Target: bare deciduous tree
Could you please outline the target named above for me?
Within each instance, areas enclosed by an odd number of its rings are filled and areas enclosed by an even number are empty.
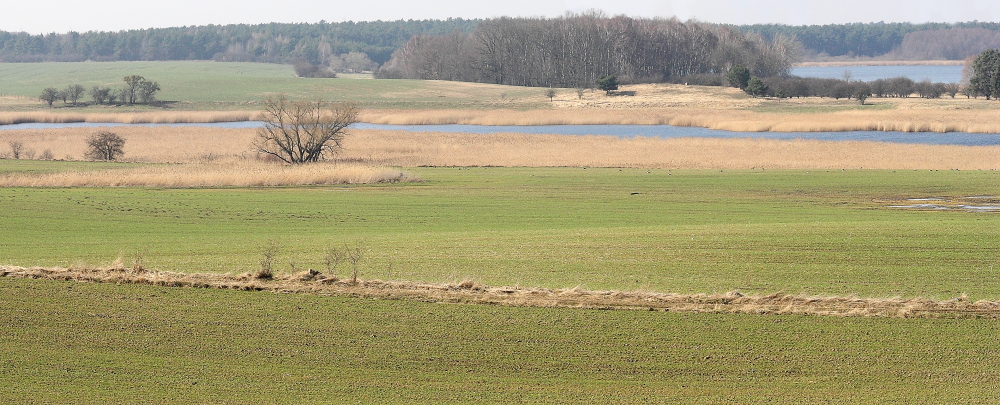
[[[78,84],[77,84],[67,86],[61,93],[65,103],[68,102],[75,105],[83,94],[85,93],[85,88]]]
[[[351,262],[352,266],[352,273],[350,281],[351,284],[356,284],[359,268],[359,264],[364,258],[366,252],[363,242],[358,242],[355,246],[347,249],[347,259]]]
[[[615,75],[624,82],[659,81],[696,74],[720,74],[736,64],[745,65],[754,76],[767,77],[786,73],[801,49],[799,42],[792,37],[777,35],[769,40],[760,34],[740,32],[737,28],[688,21],[632,18],[623,16],[609,17],[599,12],[586,12],[553,19],[504,17],[484,20],[471,33],[457,32],[439,36],[415,35],[380,69],[378,77],[472,81],[525,86],[563,87],[590,86],[602,75]]]
[[[122,91],[122,103],[133,104],[137,101],[137,95],[142,82],[146,80],[141,76],[135,75],[131,75],[123,78],[125,85]]]
[[[347,249],[342,250],[332,246],[326,249],[324,257],[324,262],[326,265],[327,270],[331,275],[335,275],[336,269],[339,265],[345,258],[347,254]]]
[[[114,161],[121,157],[124,152],[123,148],[125,143],[125,139],[113,132],[107,131],[99,131],[88,138],[87,143],[88,147],[85,156],[90,159],[95,160]]]
[[[59,97],[59,91],[53,87],[48,87],[50,88],[45,88],[39,98],[43,101],[47,103],[50,108],[53,104]]]
[[[95,104],[104,104],[108,103],[111,96],[112,91],[109,87],[93,86],[89,93]]]
[[[337,103],[328,105],[321,101],[309,102],[305,101],[291,102],[283,95],[276,98],[270,98],[264,102],[264,110],[262,114],[263,127],[259,129],[254,145],[257,151],[292,164],[315,162],[333,155],[342,148],[342,142],[346,134],[344,130],[350,125],[356,122],[358,110],[352,103]]]
[[[23,143],[19,141],[10,141],[9,146],[11,150],[11,155],[13,159],[20,159],[22,153],[24,149]]]
[[[157,82],[143,80],[140,84],[138,90],[138,97],[141,103],[148,104],[155,102],[155,93],[159,91],[160,87]]]

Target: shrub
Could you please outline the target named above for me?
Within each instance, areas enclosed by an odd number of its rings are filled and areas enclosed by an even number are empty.
[[[92,160],[114,161],[121,157],[124,153],[123,147],[125,143],[125,139],[113,132],[107,131],[99,131],[87,139],[87,150],[85,157]]]

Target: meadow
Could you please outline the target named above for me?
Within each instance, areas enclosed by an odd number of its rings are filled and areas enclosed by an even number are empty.
[[[262,99],[281,93],[292,99],[314,100],[320,98],[330,101],[351,100],[364,108],[385,109],[397,108],[408,109],[416,108],[445,109],[461,106],[484,108],[502,107],[529,108],[540,106],[544,99],[543,92],[538,89],[439,81],[354,79],[351,75],[335,79],[309,79],[296,77],[291,65],[252,63],[192,61],[158,62],[0,63],[0,93],[8,98],[0,104],[0,110],[94,113],[121,112],[123,108],[96,106],[85,108],[49,108],[37,99],[42,89],[50,86],[59,89],[72,84],[80,84],[88,89],[95,85],[119,87],[124,76],[135,74],[157,82],[163,90],[157,93],[157,98],[167,103],[165,108],[138,106],[125,107],[123,112],[209,110],[234,111],[259,111]]]
[[[995,305],[1000,298],[1000,216],[999,148],[843,142],[693,139],[638,139],[508,134],[485,135],[352,131],[338,161],[301,170],[259,161],[252,149],[253,129],[125,128],[125,163],[81,162],[85,140],[95,129],[78,129],[0,131],[0,155],[11,141],[20,141],[37,156],[48,151],[57,161],[0,159],[0,324],[0,399],[13,403],[879,403],[996,403],[999,356]],[[633,97],[561,88],[552,102],[538,89],[442,82],[294,78],[290,66],[207,62],[0,64],[0,122],[32,121],[195,122],[253,119],[262,98],[281,92],[298,99],[356,100],[366,122],[514,124],[577,123],[662,123],[744,130],[881,129],[1000,132],[997,102],[981,100],[872,100],[874,107],[843,100],[753,100],[732,89],[676,85],[638,85]],[[34,97],[43,86],[114,85],[129,73],[161,82],[161,107],[43,107]],[[844,317],[753,304],[755,297],[860,305]],[[12,265],[40,275],[60,271],[110,275],[106,282],[15,278]],[[213,289],[204,281],[142,286],[117,277],[164,277],[181,279],[243,280],[226,290]],[[957,308],[987,308],[990,313],[946,312],[932,319],[914,318],[910,307],[928,300]],[[347,283],[352,263],[329,264],[334,249],[359,251],[357,283]],[[278,273],[273,280],[253,276],[266,262]],[[437,295],[410,295],[395,286],[416,286]],[[758,307],[733,309],[727,304],[745,300]],[[888,303],[898,307],[884,314],[875,306]],[[689,299],[674,307],[667,299]]]
[[[695,314],[456,305],[368,299],[0,278],[4,343],[0,348],[0,395],[9,403],[370,403],[825,403],[996,403],[998,324],[994,321]]]
[[[326,248],[362,243],[367,251],[361,278],[453,283],[467,279],[483,284],[600,290],[640,290],[681,293],[721,293],[732,290],[755,294],[786,293],[847,296],[953,298],[965,293],[971,300],[996,300],[1000,292],[996,271],[998,238],[996,214],[963,210],[915,210],[890,207],[909,204],[908,199],[947,198],[968,205],[990,205],[994,200],[967,197],[998,196],[998,171],[784,170],[705,170],[475,167],[471,168],[413,168],[406,171],[424,181],[398,184],[243,188],[0,188],[0,206],[7,215],[0,227],[0,262],[20,266],[105,266],[122,256],[127,262],[138,256],[150,269],[190,272],[242,273],[259,267],[263,247],[273,239],[282,249],[275,262],[281,272],[294,273],[310,268],[325,269],[323,258]],[[16,171],[20,161],[6,160],[1,171]]]
[[[273,64],[187,61],[183,62],[107,62],[0,64],[0,123],[31,122],[211,122],[253,119],[265,98],[283,93],[292,99],[351,100],[365,110],[359,117],[364,122],[395,124],[445,124],[450,123],[492,125],[603,124],[665,124],[737,131],[848,131],[852,130],[960,132],[1000,132],[1000,103],[983,99],[951,98],[927,100],[914,97],[906,98],[869,99],[866,106],[853,100],[820,98],[784,99],[751,98],[737,89],[676,84],[628,84],[612,96],[596,90],[557,89],[553,100],[545,96],[546,89],[459,82],[408,80],[373,80],[350,76],[333,79],[307,79],[295,77],[291,66]],[[137,74],[161,83],[160,106],[63,106],[61,102],[51,109],[36,98],[43,88],[51,86],[61,88],[71,84],[117,86],[123,76]]]

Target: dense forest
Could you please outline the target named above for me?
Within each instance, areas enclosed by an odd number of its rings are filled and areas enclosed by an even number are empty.
[[[467,37],[481,24],[496,26],[497,22],[520,19],[466,20],[461,19],[287,24],[282,23],[217,25],[131,30],[115,32],[75,32],[38,35],[0,31],[0,62],[159,60],[204,60],[288,63],[303,60],[317,66],[332,66],[360,56],[364,56],[377,65],[384,65],[395,52],[417,36],[423,40],[450,35],[452,40],[463,35]],[[959,60],[987,49],[1000,47],[1000,23],[972,22],[951,24],[863,23],[800,26],[774,25],[725,26],[712,24],[661,19],[630,19],[637,25],[657,25],[671,29],[682,26],[710,32],[737,31],[749,38],[761,36],[769,42],[777,38],[794,38],[800,43],[805,59],[832,57],[879,57],[889,59],[948,59]],[[678,37],[662,36],[657,27],[646,41],[673,41]]]
[[[936,23],[913,24],[909,23],[861,23],[795,26],[776,24],[749,25],[735,27],[745,32],[757,32],[770,39],[778,35],[793,36],[801,43],[808,57],[819,55],[861,57],[878,57],[892,52],[902,45],[910,34],[925,32],[922,39],[928,39],[927,31],[934,31],[932,42],[953,41],[948,35],[967,29],[978,29],[971,32],[982,34],[1000,32],[1000,23],[978,22],[957,23],[953,24]],[[922,45],[912,37],[909,46],[910,52],[922,53],[921,59],[949,59],[960,60],[983,51],[985,49],[970,49],[968,53],[960,56],[949,57],[943,54],[930,53],[915,49]],[[969,36],[969,31],[958,35]],[[905,55],[897,55],[901,58],[909,57]]]
[[[584,13],[551,19],[539,18],[504,18],[484,20],[470,33],[456,32],[441,36],[417,36],[406,43],[379,72],[379,77],[468,81],[527,86],[585,87],[592,85],[601,76],[614,75],[628,82],[658,81],[695,74],[722,73],[737,64],[745,66],[758,76],[770,76],[786,73],[798,51],[793,39],[778,35],[770,42],[757,34],[745,34],[735,29],[718,25],[660,19],[639,19],[622,16],[606,17],[599,13]]]
[[[194,60],[247,61],[285,63],[303,58],[314,64],[327,64],[333,56],[356,52],[365,53],[373,61],[379,64],[386,62],[394,51],[416,34],[437,35],[458,31],[471,31],[478,24],[477,20],[450,19],[446,20],[423,20],[294,24],[275,23],[254,25],[216,25],[134,30],[115,32],[95,32],[36,35],[0,31],[0,62],[80,61]]]

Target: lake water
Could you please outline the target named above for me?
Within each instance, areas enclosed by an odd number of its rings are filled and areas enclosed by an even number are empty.
[[[868,81],[904,76],[918,82],[929,78],[932,82],[953,83],[960,83],[963,66],[959,65],[949,66],[925,65],[903,66],[898,66],[849,66],[827,67],[800,67],[792,68],[790,72],[794,76],[823,78],[844,79],[844,71],[851,71],[851,80]]]
[[[646,137],[669,138],[695,137],[710,138],[754,138],[788,140],[793,139],[808,139],[830,141],[863,141],[924,144],[981,146],[1000,145],[1000,134],[978,134],[954,132],[950,133],[916,132],[851,131],[847,132],[736,132],[716,130],[697,127],[681,127],[665,125],[572,125],[516,126],[448,125],[388,125],[357,123],[350,128],[359,129],[393,130],[415,132],[440,132],[485,134],[494,133],[554,134],[561,135],[599,135],[623,137]],[[57,124],[43,123],[20,124],[0,126],[0,130],[9,129],[50,129],[76,127],[114,127],[131,126],[154,127],[160,126],[175,127],[254,128],[259,127],[261,122],[242,122],[177,124],[126,124],[104,123],[61,123]]]

